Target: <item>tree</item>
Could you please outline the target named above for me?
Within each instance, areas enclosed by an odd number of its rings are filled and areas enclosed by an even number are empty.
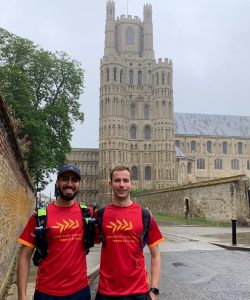
[[[78,121],[83,122],[84,116],[80,109],[79,99],[83,89],[84,72],[80,63],[72,59],[65,52],[56,52],[54,53],[44,50],[30,41],[12,34],[0,27],[0,89],[7,103],[14,112],[15,116],[21,125],[18,129],[16,133],[19,140],[26,144],[29,151],[24,152],[24,157],[28,162],[30,174],[34,180],[34,184],[37,190],[43,190],[45,186],[50,180],[49,174],[54,172],[60,166],[65,163],[66,155],[70,150],[70,142],[72,135],[74,122]]]

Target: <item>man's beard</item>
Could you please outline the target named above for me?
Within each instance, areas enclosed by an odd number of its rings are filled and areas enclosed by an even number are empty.
[[[78,192],[78,190],[73,193],[74,194],[69,195],[65,195],[63,189],[62,189],[58,187],[58,192],[62,200],[69,201],[70,201],[74,199]]]

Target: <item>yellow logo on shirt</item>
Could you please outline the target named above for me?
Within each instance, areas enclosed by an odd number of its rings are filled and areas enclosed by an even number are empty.
[[[52,228],[56,228],[60,229],[60,233],[61,233],[67,229],[71,229],[72,230],[79,227],[79,223],[78,220],[74,221],[73,221],[70,219],[67,221],[63,219],[63,222],[62,223],[56,222],[57,226],[52,226]]]
[[[113,233],[114,233],[120,230],[121,231],[126,231],[134,229],[133,228],[133,226],[131,222],[132,221],[128,222],[124,219],[121,220],[123,221],[121,221],[117,219],[116,218],[116,222],[110,222],[109,225],[106,225],[107,228],[109,228],[113,229]]]

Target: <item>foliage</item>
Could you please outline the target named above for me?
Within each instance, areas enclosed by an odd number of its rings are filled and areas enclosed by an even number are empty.
[[[75,121],[83,122],[84,117],[80,109],[79,99],[83,89],[83,84],[84,72],[79,62],[72,60],[65,52],[57,52],[53,53],[42,49],[31,41],[12,34],[0,28],[0,89],[7,103],[14,112],[16,118],[19,125],[16,130],[17,137],[24,149],[24,157],[28,162],[30,174],[33,178],[37,191],[42,190],[48,182],[49,177],[49,173],[53,173],[60,166],[65,162],[66,155],[70,150],[70,141],[72,137],[73,125]]]

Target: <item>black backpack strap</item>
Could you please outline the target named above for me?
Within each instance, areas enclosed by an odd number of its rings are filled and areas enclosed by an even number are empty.
[[[39,208],[35,213],[37,221],[37,227],[35,227],[35,246],[36,248],[32,259],[35,266],[37,266],[40,264],[41,260],[45,258],[48,254],[48,242],[46,238],[46,232],[48,229],[46,225],[47,223],[47,208],[45,207],[43,208]]]
[[[103,216],[105,209],[105,207],[102,207],[97,210],[97,222],[99,234],[99,240],[103,243],[105,244],[105,239],[103,230],[102,225]]]
[[[93,247],[94,246],[95,236],[95,219],[93,218],[93,214],[91,214],[90,209],[83,203],[79,203],[80,209],[81,207],[83,225],[84,227],[84,232],[83,243],[86,255],[87,254],[89,253],[89,248]]]
[[[141,234],[140,240],[141,248],[142,250],[146,245],[147,243],[148,233],[151,221],[151,214],[149,210],[145,208],[141,208],[142,210],[142,216],[143,230]]]

